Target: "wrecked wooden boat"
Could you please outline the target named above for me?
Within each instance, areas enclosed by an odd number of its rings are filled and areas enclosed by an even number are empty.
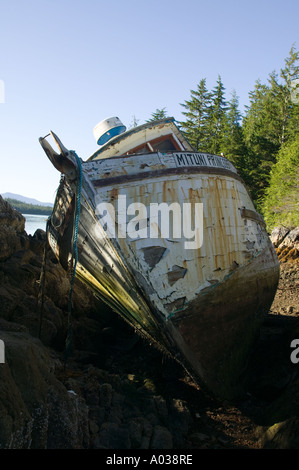
[[[146,123],[128,131],[117,117],[105,119],[93,131],[100,148],[84,162],[74,152],[67,149],[53,132],[50,132],[60,151],[55,152],[45,136],[40,142],[50,160],[62,175],[48,229],[49,244],[64,268],[68,269],[76,251],[76,275],[141,334],[176,358],[199,384],[220,397],[232,397],[239,392],[240,378],[264,317],[270,307],[276,292],[279,276],[279,263],[262,218],[256,211],[245,185],[232,163],[222,156],[195,152],[171,118]]]

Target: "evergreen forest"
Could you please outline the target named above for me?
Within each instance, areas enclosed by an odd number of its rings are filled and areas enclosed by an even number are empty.
[[[16,199],[9,198],[5,198],[6,201],[13,207],[21,213],[24,214],[48,215],[52,213],[53,208],[50,206],[45,206],[27,203],[21,201]]]
[[[190,97],[182,105],[184,118],[178,124],[195,151],[224,155],[234,164],[247,186],[257,209],[263,215],[269,231],[278,225],[293,227],[299,225],[299,67],[299,53],[293,45],[279,73],[274,71],[269,74],[266,84],[257,79],[253,90],[249,92],[249,104],[245,109],[244,115],[240,114],[238,97],[236,91],[232,91],[230,99],[226,98],[225,89],[220,74],[213,90],[208,90],[205,77],[200,80],[195,90],[191,90]],[[166,117],[166,109],[162,108],[153,113],[150,120]]]

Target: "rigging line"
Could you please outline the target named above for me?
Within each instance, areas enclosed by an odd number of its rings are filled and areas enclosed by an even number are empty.
[[[65,359],[65,363],[72,349],[73,345],[73,339],[72,316],[72,302],[73,288],[76,274],[76,270],[78,259],[78,248],[77,243],[81,202],[82,178],[82,166],[80,158],[77,155],[75,151],[70,151],[75,157],[77,161],[79,172],[79,176],[77,182],[76,197],[75,220],[73,234],[73,253],[74,261],[73,270],[70,282],[70,287],[68,303],[68,332],[66,342]]]
[[[45,283],[46,273],[47,250],[48,246],[48,233],[49,231],[50,215],[47,220],[46,229],[46,238],[44,248],[42,264],[41,272],[39,281],[37,281],[39,285],[39,291],[37,297],[37,304],[40,315],[39,330],[38,337],[41,338],[42,322],[43,321],[44,303]]]

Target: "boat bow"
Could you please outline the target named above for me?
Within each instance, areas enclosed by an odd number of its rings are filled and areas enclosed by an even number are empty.
[[[51,162],[56,169],[60,172],[66,175],[71,182],[77,178],[77,166],[76,159],[74,153],[66,148],[58,137],[54,132],[50,131],[50,134],[44,137],[39,138],[39,141],[43,149]],[[60,151],[60,154],[55,151],[46,139],[46,138],[51,135]]]

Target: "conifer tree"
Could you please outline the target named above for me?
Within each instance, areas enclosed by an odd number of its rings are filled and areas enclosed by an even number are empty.
[[[145,122],[150,122],[162,119],[165,119],[167,116],[166,108],[164,107],[165,108],[158,109],[153,113],[151,114],[151,118]]]
[[[138,120],[134,114],[132,117],[132,120],[129,126],[129,129],[133,128],[138,126],[139,118]]]
[[[242,117],[239,108],[239,100],[235,90],[233,90],[231,99],[227,104],[227,110],[224,117],[221,144],[221,153],[232,162],[237,169],[244,180],[247,180],[246,165],[246,148],[244,142],[241,121]]]
[[[225,90],[219,74],[216,86],[212,91],[211,96],[211,104],[209,109],[208,118],[208,130],[207,130],[209,137],[209,147],[208,151],[215,154],[219,154],[221,151],[221,144],[223,135],[225,120],[225,114],[227,108],[225,98]]]
[[[260,206],[269,182],[272,167],[276,162],[278,153],[282,145],[284,145],[290,132],[291,117],[293,116],[292,126],[294,125],[296,113],[293,110],[293,104],[291,98],[291,84],[299,75],[299,68],[297,64],[299,56],[294,47],[292,47],[288,57],[285,61],[285,66],[280,72],[280,79],[275,72],[270,73],[267,85],[262,84],[257,80],[254,91],[249,94],[250,100],[250,105],[247,109],[243,124],[244,138],[247,148],[247,170],[253,197]]]
[[[265,190],[268,186],[271,169],[276,160],[276,156],[280,147],[279,136],[279,132],[277,128],[277,102],[273,98],[273,89],[268,85],[263,84],[258,80],[253,91],[249,93],[250,106],[246,108],[246,114],[243,120],[243,128],[244,140],[246,147],[246,165],[247,179],[252,196],[256,203],[259,209]],[[276,76],[272,73],[272,88]]]
[[[208,151],[208,138],[207,131],[208,115],[210,103],[210,94],[206,87],[206,79],[202,79],[198,85],[196,90],[191,90],[191,96],[190,100],[186,100],[184,104],[180,104],[187,110],[181,113],[186,117],[186,121],[180,123],[181,129],[190,143],[196,151]]]
[[[281,106],[281,119],[282,123],[281,136],[281,143],[283,144],[287,136],[287,129],[292,112],[293,106],[294,104],[292,100],[292,84],[299,79],[299,52],[295,50],[294,44],[290,49],[289,55],[285,61],[285,65],[284,69],[281,69],[280,75],[283,80],[283,84],[284,86],[280,88],[281,92],[280,98]]]
[[[296,136],[293,140],[286,143],[280,150],[277,159],[277,163],[273,166],[270,177],[270,183],[265,192],[265,197],[262,206],[262,211],[269,230],[273,229],[277,225],[285,225],[289,227],[294,227],[299,225],[299,209],[298,205],[299,195],[299,136],[298,131]]]
[[[293,102],[290,111],[290,115],[287,128],[286,129],[286,133],[287,141],[292,141],[297,135],[299,131],[299,85],[298,87],[298,93],[296,101]],[[295,101],[295,96],[294,99]]]
[[[248,149],[254,154],[262,158],[270,152],[272,152],[272,149],[266,137],[266,121],[267,105],[270,101],[269,87],[267,85],[261,84],[260,80],[257,80],[253,91],[249,92],[249,97],[250,105],[246,107],[246,113],[243,122],[244,138]]]

